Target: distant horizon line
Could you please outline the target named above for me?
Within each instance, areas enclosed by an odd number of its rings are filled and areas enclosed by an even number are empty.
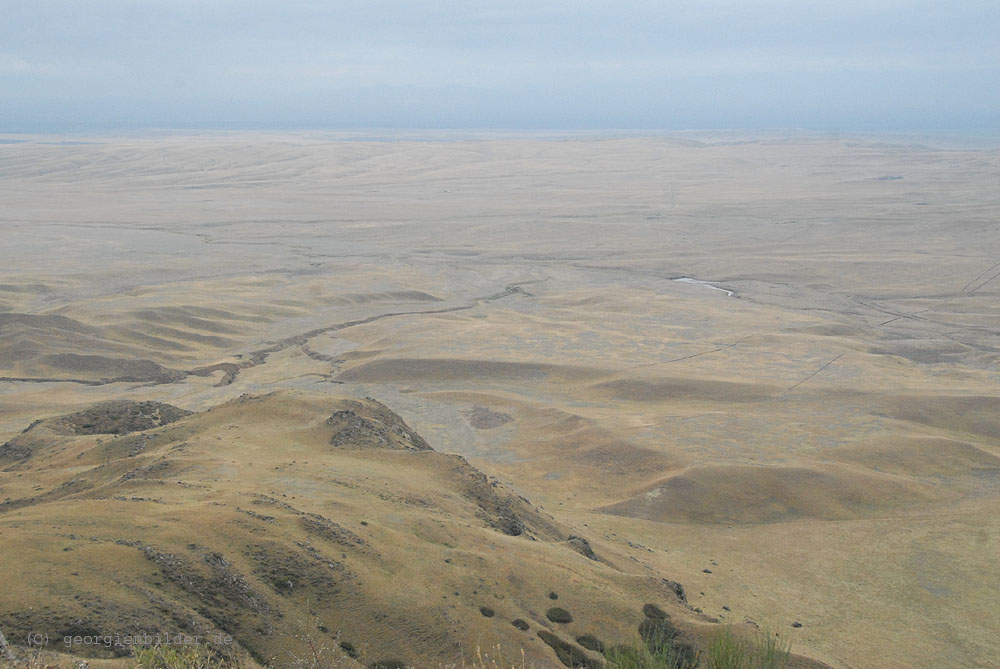
[[[654,128],[650,127],[587,127],[571,128],[549,127],[510,127],[370,126],[354,126],[290,125],[284,126],[207,124],[203,125],[152,125],[139,127],[99,126],[68,128],[7,129],[0,127],[0,143],[9,144],[27,141],[31,138],[64,137],[117,138],[219,136],[247,134],[274,135],[324,134],[357,141],[417,140],[461,136],[465,139],[487,138],[496,136],[542,138],[588,137],[593,138],[668,136],[728,135],[750,137],[800,137],[833,139],[850,137],[947,138],[958,140],[1000,140],[1000,127],[938,128],[900,128],[892,129],[855,127],[823,128],[794,126]]]

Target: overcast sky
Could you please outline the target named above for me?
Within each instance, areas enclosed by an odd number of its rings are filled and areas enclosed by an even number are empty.
[[[588,0],[362,0],[0,0],[0,132],[164,128],[508,128],[531,129],[631,128],[812,128],[822,130],[977,130],[1000,128],[1000,0],[683,0],[596,2]]]

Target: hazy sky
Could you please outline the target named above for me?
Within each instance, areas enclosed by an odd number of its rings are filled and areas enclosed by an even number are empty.
[[[0,0],[0,132],[174,127],[633,128],[813,128],[823,130],[875,129],[995,129],[1000,127],[1000,0],[683,0],[595,2],[588,0],[435,0]]]

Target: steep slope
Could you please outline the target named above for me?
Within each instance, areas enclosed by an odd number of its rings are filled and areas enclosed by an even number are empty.
[[[286,391],[259,397],[244,396],[197,415],[157,403],[114,403],[34,424],[0,452],[0,517],[5,565],[22,576],[0,591],[0,627],[15,643],[32,632],[54,639],[76,636],[118,635],[110,645],[74,645],[68,650],[79,655],[122,656],[130,651],[124,635],[169,631],[212,639],[225,634],[260,664],[286,665],[312,641],[368,663],[395,660],[425,667],[460,661],[480,648],[500,647],[541,667],[566,662],[597,667],[600,656],[573,643],[588,633],[609,644],[634,637],[646,603],[667,611],[682,632],[679,643],[695,643],[707,620],[685,605],[681,587],[655,574],[632,572],[628,559],[582,532],[566,526],[472,467],[464,458],[436,452],[397,415],[379,402]],[[553,622],[554,597],[572,621]]]

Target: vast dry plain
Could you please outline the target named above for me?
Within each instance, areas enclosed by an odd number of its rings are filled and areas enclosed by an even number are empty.
[[[290,667],[311,640],[367,663],[396,659],[420,667],[446,666],[499,646],[510,662],[559,667],[553,634],[591,663],[600,657],[574,641],[589,633],[609,644],[630,640],[654,603],[695,647],[721,623],[775,630],[802,656],[836,667],[990,667],[1000,656],[1000,150],[934,139],[776,135],[372,137],[299,133],[106,138],[10,137],[0,147],[0,623],[14,648],[45,633],[50,650],[107,657],[106,647],[63,645],[63,636],[157,630],[225,632],[258,663]],[[554,623],[545,612],[558,604],[574,622]]]

